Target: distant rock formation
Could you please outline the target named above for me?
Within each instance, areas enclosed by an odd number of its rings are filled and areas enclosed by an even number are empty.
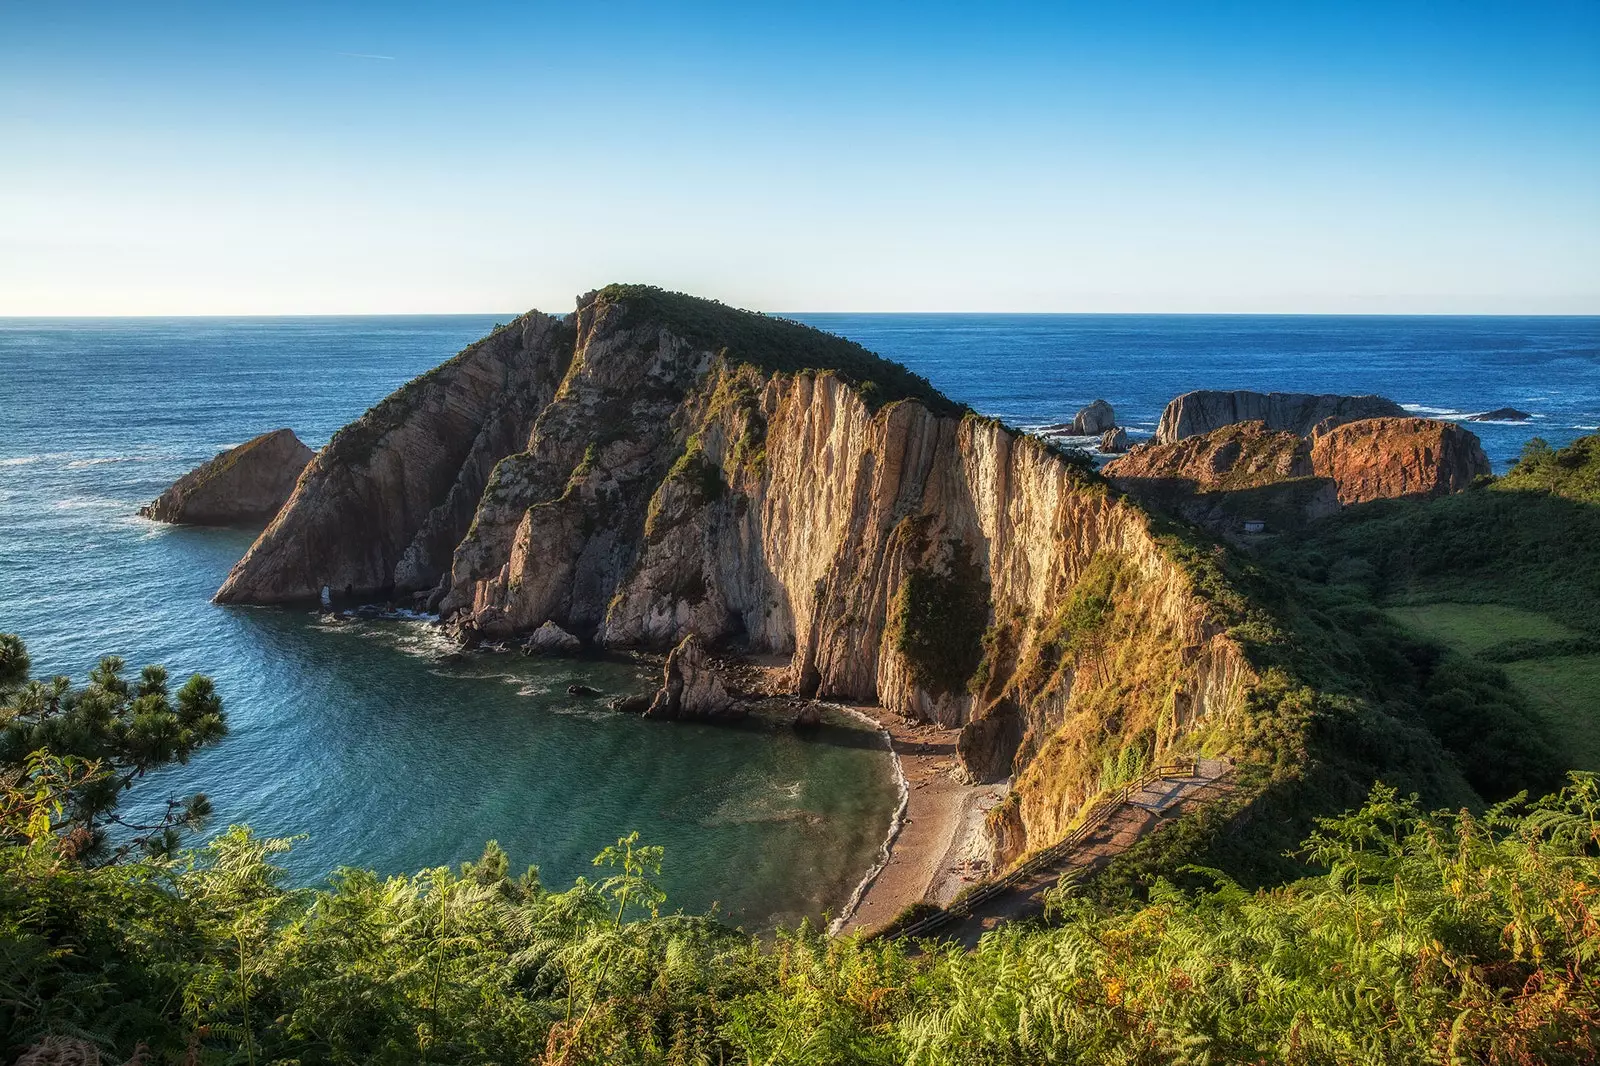
[[[1506,421],[1529,421],[1532,417],[1531,413],[1508,407],[1493,410],[1466,416],[1465,420],[1477,422]]]
[[[671,719],[725,717],[737,713],[737,706],[710,663],[703,641],[697,635],[691,634],[684,638],[668,656],[664,669],[663,684],[645,713],[646,717]]]
[[[180,478],[160,496],[137,512],[143,517],[167,523],[218,526],[267,523],[290,497],[297,480],[314,454],[288,427],[266,433],[225,451]]]
[[[1236,424],[1167,444],[1144,444],[1104,466],[1103,473],[1121,490],[1221,532],[1237,532],[1248,519],[1263,522],[1269,532],[1298,527],[1338,510],[1339,506],[1379,499],[1441,495],[1465,489],[1491,469],[1475,435],[1457,424],[1407,417],[1366,419],[1315,431],[1309,437],[1271,429],[1259,420]]]
[[[1119,427],[1115,427],[1105,431],[1101,436],[1098,449],[1104,454],[1118,454],[1126,452],[1129,447],[1129,439],[1125,430]]]
[[[1078,411],[1070,427],[1071,434],[1077,436],[1097,436],[1115,427],[1115,413],[1111,405],[1103,399],[1098,399]]]
[[[1188,437],[1206,434],[1225,426],[1250,421],[1261,421],[1268,430],[1281,430],[1304,436],[1319,427],[1324,429],[1347,422],[1374,417],[1406,417],[1404,409],[1389,399],[1372,395],[1353,396],[1199,390],[1181,395],[1168,404],[1160,421],[1155,438],[1157,444],[1171,444]]]
[[[1466,489],[1477,478],[1493,471],[1476,435],[1459,425],[1420,418],[1375,418],[1343,424],[1315,437],[1311,452],[1312,464],[1318,475],[1331,478],[1337,484],[1340,503],[1346,505],[1378,499],[1439,496]]]

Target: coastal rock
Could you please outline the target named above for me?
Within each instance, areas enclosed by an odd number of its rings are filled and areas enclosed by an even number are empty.
[[[1206,434],[1225,426],[1248,421],[1261,421],[1268,430],[1284,431],[1303,436],[1320,426],[1325,429],[1342,423],[1373,417],[1404,417],[1406,413],[1399,405],[1385,398],[1372,395],[1351,396],[1199,390],[1183,394],[1169,403],[1162,415],[1155,438],[1155,443],[1170,444],[1189,437]]]
[[[269,521],[289,498],[299,477],[314,453],[286,428],[265,433],[222,453],[181,477],[158,498],[139,510],[141,516],[161,522],[200,525],[242,525]]]
[[[1314,474],[1310,441],[1292,432],[1270,430],[1263,421],[1253,420],[1224,426],[1202,435],[1190,436],[1172,443],[1153,442],[1139,446],[1104,466],[1102,473],[1125,491],[1140,488],[1136,482],[1167,480],[1184,482],[1186,490],[1246,488]]]
[[[1098,399],[1078,411],[1070,427],[1072,435],[1081,436],[1097,436],[1114,428],[1116,424],[1114,410],[1110,404],[1103,399]]]
[[[698,636],[691,634],[683,639],[668,656],[664,669],[663,684],[645,713],[645,717],[671,719],[721,717],[734,712],[735,704],[709,660],[704,644]]]
[[[1506,421],[1514,421],[1518,422],[1527,421],[1533,417],[1530,413],[1509,407],[1505,407],[1493,410],[1466,416],[1465,420],[1477,422]]]
[[[1125,453],[1129,447],[1129,438],[1124,428],[1116,427],[1105,431],[1102,435],[1099,444],[1099,450],[1106,454],[1116,454]]]
[[[579,653],[583,648],[582,641],[553,622],[547,621],[528,637],[523,646],[529,653],[555,655],[571,655]]]
[[[1311,449],[1312,462],[1317,474],[1336,481],[1340,503],[1346,505],[1387,498],[1439,496],[1467,489],[1475,479],[1491,473],[1491,466],[1476,436],[1459,425],[1418,418],[1376,418],[1344,424],[1316,437]]]
[[[1109,745],[1138,745],[1138,758],[1160,761],[1203,719],[1242,712],[1255,675],[1144,512],[1046,443],[960,409],[906,370],[811,328],[643,287],[619,286],[584,295],[551,341],[494,335],[405,393],[367,449],[325,449],[282,514],[230,578],[224,598],[283,600],[340,572],[400,586],[395,563],[440,501],[482,476],[474,515],[447,508],[431,528],[458,538],[433,594],[445,623],[462,636],[508,641],[550,624],[605,649],[672,650],[651,715],[739,713],[704,653],[706,645],[786,658],[778,687],[794,697],[872,702],[905,717],[971,730],[968,773],[1014,773],[1006,846],[1024,849],[1057,839],[1098,788]],[[1115,671],[1094,653],[1064,645],[1053,622],[1084,586],[1113,574],[1104,639],[1117,648]],[[505,444],[473,445],[502,399],[477,379],[528,381],[526,403],[502,420],[528,419],[524,437],[487,472],[461,455],[493,456]],[[1127,687],[1125,677],[1161,680]]]
[[[534,417],[549,402],[572,357],[571,329],[555,318],[532,311],[398,390],[337,434],[307,466],[292,496],[222,585],[215,598],[220,603],[280,603],[315,599],[323,587],[349,595],[388,599],[432,587],[447,568],[482,499],[495,491],[489,477],[497,462],[523,445]]]

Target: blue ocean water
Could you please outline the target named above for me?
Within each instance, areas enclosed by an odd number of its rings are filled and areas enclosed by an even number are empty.
[[[81,676],[103,652],[217,676],[234,729],[222,744],[140,786],[147,802],[198,789],[212,795],[220,823],[247,822],[263,833],[306,835],[290,859],[298,877],[314,881],[342,861],[396,873],[474,856],[491,836],[554,883],[567,883],[605,843],[632,829],[665,846],[673,903],[696,910],[717,901],[734,918],[755,927],[839,906],[871,860],[895,801],[888,763],[870,735],[841,724],[810,740],[760,721],[740,728],[642,723],[565,694],[576,679],[611,692],[650,684],[645,671],[628,663],[554,664],[501,655],[441,664],[437,636],[422,622],[364,622],[328,627],[306,611],[214,607],[208,598],[254,536],[246,531],[167,528],[133,514],[183,471],[262,430],[289,425],[314,447],[398,385],[457,351],[505,316],[0,321],[0,628],[27,638],[39,673]],[[803,315],[797,316],[905,363],[975,409],[1024,426],[1064,421],[1090,399],[1107,398],[1134,432],[1153,430],[1162,406],[1176,393],[1199,387],[1383,393],[1423,413],[1446,417],[1510,405],[1535,414],[1529,425],[1473,424],[1500,469],[1537,433],[1557,445],[1600,425],[1600,318],[1331,318],[1260,316]]]

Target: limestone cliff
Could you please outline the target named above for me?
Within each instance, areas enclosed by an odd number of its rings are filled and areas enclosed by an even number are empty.
[[[536,314],[468,351],[348,429],[312,464],[290,504],[230,577],[219,598],[268,602],[312,594],[321,583],[368,592],[425,588],[436,573],[435,603],[458,634],[512,638],[552,624],[600,647],[670,650],[693,638],[668,674],[660,714],[696,713],[700,644],[788,656],[787,686],[798,694],[877,702],[908,716],[963,726],[961,758],[974,776],[1016,776],[1016,800],[1004,818],[1004,856],[1055,838],[1092,794],[1193,743],[1196,729],[1237,712],[1255,675],[1140,510],[1047,443],[962,411],[913,375],[849,343],[801,326],[641,287],[615,287],[585,296],[563,325]],[[424,533],[458,542],[446,570],[432,546],[413,577],[398,569]],[[524,418],[523,441],[506,448],[512,429],[481,439],[494,418],[511,427]],[[444,504],[474,494],[474,515]],[[353,430],[361,448],[340,443]]]
[[[266,522],[272,518],[289,498],[300,475],[314,453],[286,428],[268,432],[227,450],[181,477],[155,500],[138,511],[141,516],[163,522],[200,525],[241,525]]]
[[[1346,422],[1375,417],[1404,417],[1406,413],[1399,405],[1385,398],[1372,395],[1352,396],[1198,390],[1181,395],[1168,404],[1158,426],[1154,442],[1168,444],[1237,423],[1260,421],[1271,431],[1284,431],[1304,436],[1319,427],[1326,429]]]

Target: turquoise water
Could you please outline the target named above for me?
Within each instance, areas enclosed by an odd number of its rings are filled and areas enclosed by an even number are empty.
[[[39,672],[82,675],[103,652],[217,676],[234,730],[221,745],[141,786],[147,802],[198,789],[213,796],[220,824],[246,821],[263,833],[305,835],[290,859],[299,878],[314,882],[340,861],[397,873],[474,856],[490,836],[556,884],[588,871],[587,858],[630,829],[667,848],[667,878],[674,904],[696,910],[714,903],[751,928],[839,906],[871,861],[895,801],[888,763],[871,734],[838,726],[805,740],[770,722],[735,728],[639,722],[564,691],[575,680],[612,692],[649,687],[649,672],[627,663],[551,663],[502,655],[444,664],[434,632],[422,623],[366,621],[327,627],[306,611],[214,607],[208,598],[253,537],[249,532],[159,527],[133,514],[183,471],[259,431],[289,425],[314,447],[394,388],[476,338],[508,315],[451,317],[37,321],[0,319],[0,627],[27,638]],[[1383,393],[1423,413],[1449,417],[1511,404],[1535,414],[1529,425],[1472,425],[1502,470],[1535,433],[1559,444],[1600,425],[1600,320],[1592,318],[1350,318],[1213,316],[798,315],[911,365],[955,398],[1022,426],[1062,421],[1094,397],[1108,398],[1137,438],[1174,394],[1200,387]]]
[[[874,858],[896,799],[890,766],[874,732],[837,725],[800,738],[781,723],[755,721],[736,728],[648,722],[606,710],[601,700],[566,695],[575,680],[611,693],[650,689],[658,672],[623,662],[550,662],[503,654],[440,662],[448,648],[421,622],[363,621],[329,627],[305,610],[217,607],[208,599],[254,537],[249,531],[176,528],[140,520],[133,513],[183,470],[260,430],[289,424],[314,446],[393,388],[486,332],[493,318],[0,324],[0,629],[24,635],[40,676],[62,672],[81,678],[102,652],[216,676],[233,730],[221,744],[139,786],[144,803],[200,789],[212,796],[218,826],[243,821],[265,835],[304,835],[289,860],[301,881],[316,881],[341,862],[397,873],[477,856],[487,838],[497,838],[516,864],[537,863],[547,884],[568,884],[600,849],[631,829],[664,847],[671,905],[698,911],[713,904],[749,929],[838,909]]]

